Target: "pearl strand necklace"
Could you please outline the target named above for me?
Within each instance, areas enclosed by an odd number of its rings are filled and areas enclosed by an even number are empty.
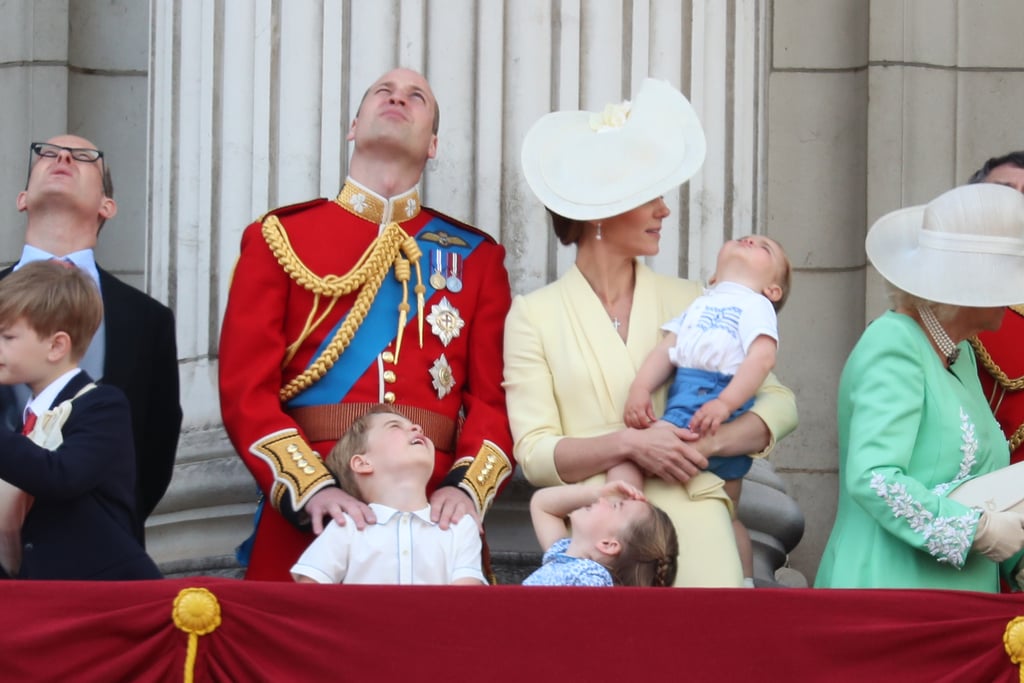
[[[948,366],[952,366],[956,361],[960,353],[960,349],[951,339],[934,314],[930,307],[923,305],[917,305],[917,312],[929,335],[946,359]]]

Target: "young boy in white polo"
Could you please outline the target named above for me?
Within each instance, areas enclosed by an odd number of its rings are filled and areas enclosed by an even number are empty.
[[[296,582],[364,584],[442,584],[477,585],[486,583],[481,568],[481,541],[478,527],[472,516],[467,515],[444,531],[431,519],[426,487],[434,466],[434,445],[418,425],[388,408],[379,407],[357,420],[333,448],[325,463],[348,493],[368,503],[377,520],[361,531],[347,514],[344,526],[332,521],[307,549],[290,571]]]

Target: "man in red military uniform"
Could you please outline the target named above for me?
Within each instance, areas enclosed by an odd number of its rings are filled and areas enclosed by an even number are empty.
[[[986,332],[971,340],[977,355],[980,379],[994,413],[1010,444],[1011,464],[1024,460],[1024,374],[1024,353],[1020,350],[1024,344],[1024,306],[1011,306],[1006,309],[1001,327],[995,332]],[[1018,151],[990,159],[970,179],[971,183],[984,182],[1003,184],[1024,193],[1024,151]]]
[[[223,419],[229,437],[265,496],[246,578],[290,580],[289,569],[300,554],[330,518],[344,524],[347,512],[360,529],[376,521],[370,508],[339,488],[321,460],[354,419],[378,403],[390,404],[422,427],[436,445],[436,466],[429,486],[432,519],[445,527],[469,513],[479,521],[513,467],[511,441],[502,386],[503,324],[511,299],[503,248],[486,234],[420,205],[417,187],[427,160],[436,156],[439,111],[428,82],[417,72],[397,68],[382,77],[367,90],[347,137],[355,144],[348,178],[336,200],[321,199],[275,210],[244,230],[220,339],[220,394]]]

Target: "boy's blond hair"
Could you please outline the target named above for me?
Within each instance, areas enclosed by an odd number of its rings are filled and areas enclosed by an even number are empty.
[[[71,359],[76,362],[84,355],[103,318],[103,302],[97,287],[89,275],[69,262],[52,260],[34,262],[26,264],[0,281],[0,326],[9,326],[22,319],[42,338],[64,331],[71,339]]]
[[[325,460],[325,465],[338,480],[343,490],[361,501],[366,502],[360,489],[358,480],[350,465],[351,458],[355,455],[365,453],[367,445],[367,437],[373,416],[384,414],[400,415],[400,413],[384,405],[376,406],[354,421],[342,437],[336,443]]]

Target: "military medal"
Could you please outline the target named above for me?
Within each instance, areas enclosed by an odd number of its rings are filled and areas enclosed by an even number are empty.
[[[457,252],[450,253],[450,261],[449,274],[446,283],[447,287],[451,292],[456,293],[460,292],[463,286],[462,277],[462,260]]]
[[[458,309],[454,308],[446,297],[443,297],[439,304],[433,305],[431,312],[426,319],[432,327],[431,332],[439,337],[446,348],[454,338],[458,336],[465,323],[461,318]]]
[[[432,378],[432,384],[438,395],[438,399],[443,398],[450,393],[455,384],[455,380],[452,371],[451,367],[443,352],[440,357],[434,362],[429,372]]]
[[[433,271],[429,278],[430,285],[436,290],[444,290],[446,286],[446,279],[443,273],[444,267],[444,254],[443,250],[432,250],[432,259]]]

